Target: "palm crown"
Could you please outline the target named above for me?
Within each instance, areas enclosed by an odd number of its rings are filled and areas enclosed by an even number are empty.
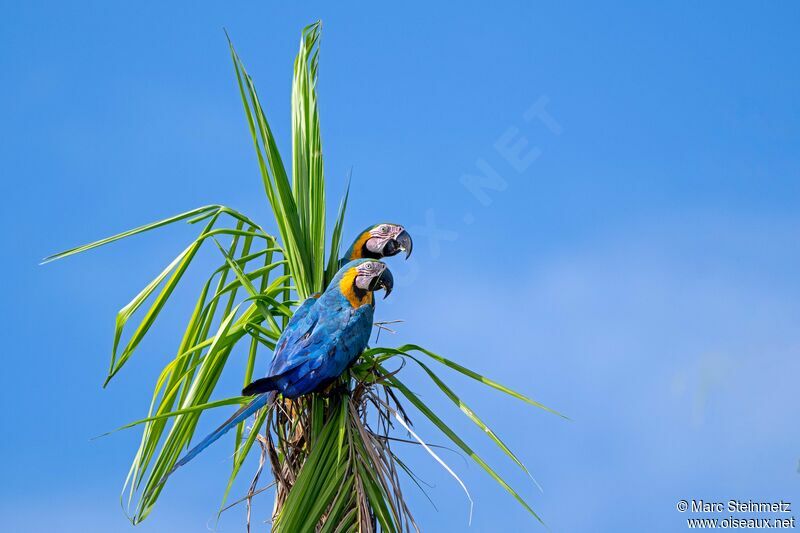
[[[193,440],[200,415],[210,409],[243,404],[247,399],[217,386],[233,350],[240,346],[247,354],[242,386],[253,381],[256,367],[263,369],[297,303],[322,290],[338,269],[348,194],[342,199],[329,238],[326,234],[326,199],[316,87],[321,25],[317,22],[303,29],[295,62],[292,95],[292,165],[289,177],[252,81],[229,40],[234,69],[267,200],[271,206],[278,235],[273,235],[247,216],[221,204],[205,206],[52,256],[44,261],[58,259],[184,220],[201,228],[197,237],[117,314],[110,367],[106,384],[125,366],[173,294],[202,245],[218,248],[221,262],[202,285],[175,354],[158,376],[146,417],[122,427],[141,426],[142,436],[123,489],[135,524],[148,517],[165,486],[161,482]],[[430,360],[536,407],[556,412],[455,362],[419,346],[410,344],[396,348],[368,348],[342,378],[347,393],[309,394],[291,401],[279,400],[273,409],[261,409],[248,427],[240,422],[235,431],[231,474],[223,494],[221,510],[246,459],[253,451],[261,453],[261,464],[269,463],[276,484],[273,528],[278,531],[394,531],[418,528],[403,497],[400,473],[413,474],[392,449],[393,432],[401,431],[422,447],[466,489],[452,469],[413,431],[403,401],[415,408],[538,519],[533,510],[443,419],[405,384],[399,373],[405,361],[419,366],[444,395],[491,439],[507,457],[527,473],[525,465],[429,365]],[[258,492],[259,468],[244,502]]]

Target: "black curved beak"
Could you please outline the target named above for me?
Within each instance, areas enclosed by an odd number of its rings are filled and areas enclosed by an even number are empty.
[[[384,300],[392,291],[394,282],[392,274],[388,268],[384,268],[382,272],[373,278],[370,283],[370,290],[374,291],[383,288],[385,291]]]
[[[413,244],[410,234],[404,229],[395,239],[399,249],[406,251],[406,260],[411,255]]]

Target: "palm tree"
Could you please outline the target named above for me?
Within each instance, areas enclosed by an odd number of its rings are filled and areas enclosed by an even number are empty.
[[[229,39],[231,57],[266,196],[279,234],[271,235],[249,217],[224,205],[209,205],[51,256],[45,263],[184,220],[201,228],[198,236],[117,314],[111,361],[106,384],[123,368],[157,319],[203,244],[217,247],[222,260],[202,286],[175,355],[159,374],[146,417],[122,427],[141,426],[142,436],[123,489],[134,524],[148,517],[164,488],[163,479],[191,443],[201,413],[213,408],[241,404],[247,400],[239,396],[211,400],[230,355],[239,346],[247,347],[247,364],[241,383],[251,383],[260,353],[272,350],[296,303],[323,289],[338,267],[342,227],[347,207],[347,192],[341,202],[329,242],[326,237],[326,200],[316,88],[321,24],[317,22],[303,29],[294,68],[292,99],[292,173],[290,178],[251,79]],[[404,431],[405,440],[419,444],[467,490],[451,468],[413,431],[403,402],[415,408],[539,520],[538,516],[520,496],[401,379],[401,369],[405,363],[417,364],[439,389],[515,463],[527,473],[524,464],[431,367],[439,364],[538,408],[555,411],[427,349],[411,344],[395,348],[376,347],[367,350],[330,393],[309,395],[293,401],[279,400],[272,408],[260,410],[251,426],[239,425],[234,437],[232,470],[222,498],[222,510],[232,485],[250,453],[260,453],[260,465],[246,497],[249,523],[251,497],[267,488],[257,487],[262,467],[269,463],[275,485],[274,531],[405,531],[418,528],[402,494],[401,472],[414,482],[414,475],[391,447],[398,431]],[[143,311],[143,319],[133,321],[135,312]]]

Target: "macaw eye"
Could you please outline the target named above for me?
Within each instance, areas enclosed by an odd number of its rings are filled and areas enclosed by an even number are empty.
[[[373,268],[373,263],[369,262],[365,264],[365,269],[370,270]]]
[[[383,225],[379,228],[382,233],[388,233],[389,229],[387,225]]]

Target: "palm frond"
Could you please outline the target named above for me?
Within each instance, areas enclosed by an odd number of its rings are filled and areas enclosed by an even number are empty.
[[[272,236],[247,216],[220,204],[201,207],[50,256],[45,263],[179,222],[202,225],[199,234],[117,314],[106,384],[117,375],[136,352],[175,293],[205,242],[212,241],[222,260],[201,286],[177,347],[157,377],[146,416],[119,428],[141,427],[142,435],[123,488],[123,501],[135,524],[145,519],[155,507],[167,476],[193,440],[198,422],[204,411],[244,403],[238,392],[216,390],[233,351],[239,346],[247,356],[242,383],[249,384],[257,372],[260,351],[273,349],[295,305],[322,289],[337,271],[350,189],[349,179],[334,222],[326,257],[326,196],[317,90],[321,26],[319,21],[303,29],[294,66],[291,106],[292,166],[290,179],[253,82],[232,43],[228,42],[236,79],[263,186],[279,235]],[[221,512],[237,477],[254,449],[260,450],[259,466],[246,496],[249,522],[250,506],[263,467],[268,463],[274,477],[275,503],[272,515],[274,531],[419,531],[402,491],[403,479],[407,476],[417,483],[412,471],[391,448],[397,440],[419,445],[462,486],[471,502],[468,489],[456,473],[413,429],[403,401],[411,405],[541,522],[529,504],[426,403],[399,377],[406,360],[416,364],[446,398],[498,447],[504,456],[530,476],[521,459],[429,364],[430,360],[528,404],[564,417],[559,413],[452,360],[412,343],[396,348],[377,347],[367,350],[333,389],[289,401],[281,398],[257,413],[251,426],[243,422],[235,430],[231,473],[222,494]],[[400,362],[398,369],[387,371],[387,363]]]

